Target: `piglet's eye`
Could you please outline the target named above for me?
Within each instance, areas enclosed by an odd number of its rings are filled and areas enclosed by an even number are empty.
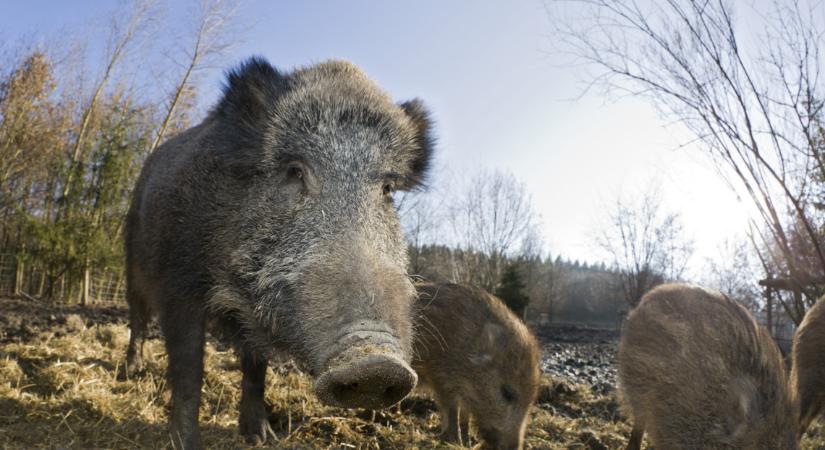
[[[511,403],[515,402],[516,398],[516,394],[511,386],[505,384],[501,386],[501,394],[503,398],[506,402]]]
[[[383,184],[382,191],[383,195],[387,196],[391,194],[395,191],[395,187],[394,183],[390,182],[386,182]]]

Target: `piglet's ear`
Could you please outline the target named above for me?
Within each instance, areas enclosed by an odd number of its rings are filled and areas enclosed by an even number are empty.
[[[503,335],[505,331],[501,325],[494,323],[485,323],[482,334],[482,340],[483,338],[488,349],[493,349],[498,348],[502,339]]]
[[[476,353],[472,353],[468,356],[471,363],[477,366],[483,366],[488,364],[493,361],[492,355],[482,352],[478,352]]]
[[[735,446],[736,442],[743,438],[747,430],[749,424],[755,423],[758,418],[759,404],[759,395],[754,380],[750,377],[738,377],[728,382],[728,396],[726,400],[729,404],[730,417],[726,417],[726,422],[721,423],[720,427],[717,431],[719,435],[720,441],[730,445]]]
[[[493,359],[493,355],[499,347],[505,330],[501,325],[495,323],[489,322],[484,324],[478,337],[478,350],[469,355],[469,361],[475,365],[482,366],[491,363]]]
[[[414,155],[411,162],[411,177],[408,190],[423,185],[430,167],[435,145],[435,139],[433,135],[433,125],[428,111],[421,100],[416,98],[412,100],[404,102],[399,105],[409,118],[415,132],[414,143]]]

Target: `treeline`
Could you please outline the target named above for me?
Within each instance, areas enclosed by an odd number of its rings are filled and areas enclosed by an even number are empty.
[[[134,183],[146,156],[163,141],[189,126],[197,114],[194,83],[203,65],[221,52],[227,44],[222,36],[232,14],[228,2],[205,2],[186,19],[161,20],[161,12],[154,2],[135,2],[113,12],[104,36],[91,36],[69,45],[28,45],[4,49],[4,72],[0,73],[0,254],[14,256],[14,288],[19,292],[50,298],[87,300],[91,276],[107,276],[114,286],[122,286],[123,245],[122,238],[124,221]],[[153,36],[168,36],[173,46],[160,48]],[[165,56],[146,58],[147,54]],[[107,43],[98,49],[97,42]],[[52,50],[69,47],[67,51]]]
[[[483,287],[503,298],[514,311],[530,322],[541,323],[569,323],[588,324],[609,327],[615,326],[621,321],[629,307],[622,297],[619,273],[602,263],[590,265],[576,260],[572,261],[560,257],[524,256],[504,257],[500,263],[503,268],[499,279],[491,284],[481,274],[488,272],[483,267],[490,263],[490,257],[481,252],[463,250],[442,245],[411,246],[409,250],[411,262],[410,272],[430,281],[465,283]],[[513,292],[513,286],[517,286],[517,292]]]
[[[63,295],[75,292],[91,268],[118,270],[122,262],[122,246],[118,245],[129,197],[138,170],[149,149],[148,144],[157,128],[154,107],[138,100],[125,89],[119,88],[98,95],[93,104],[69,97],[68,91],[56,81],[53,61],[46,53],[35,51],[27,56],[0,81],[0,158],[2,166],[0,173],[0,205],[2,252],[16,254],[20,271],[39,269],[37,276],[29,276],[27,289],[49,297],[54,296],[57,287]]]

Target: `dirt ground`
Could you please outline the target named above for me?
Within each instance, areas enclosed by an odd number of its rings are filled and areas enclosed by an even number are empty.
[[[168,397],[164,379],[166,361],[162,343],[156,338],[147,343],[147,370],[139,379],[125,379],[121,369],[128,337],[125,307],[100,307],[59,306],[22,299],[0,298],[0,448],[170,448],[166,427]],[[458,448],[437,442],[439,423],[433,402],[423,394],[415,393],[395,407],[383,411],[347,410],[323,406],[310,394],[311,380],[288,363],[269,368],[266,398],[270,406],[270,422],[279,439],[273,448],[406,449]],[[528,429],[526,447],[532,449],[619,449],[625,446],[630,425],[623,419],[611,384],[614,380],[611,363],[615,346],[609,339],[595,342],[560,342],[539,332],[545,346],[543,385]],[[208,448],[245,448],[237,432],[237,409],[240,393],[240,373],[233,353],[211,342],[207,346],[201,422],[204,441]],[[818,422],[804,439],[802,449],[825,449],[825,426]]]

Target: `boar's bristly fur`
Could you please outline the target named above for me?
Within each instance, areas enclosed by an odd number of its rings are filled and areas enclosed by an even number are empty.
[[[416,375],[409,366],[412,328],[409,308],[416,293],[406,274],[406,247],[392,199],[393,191],[415,189],[424,182],[432,151],[432,126],[420,100],[397,104],[354,65],[343,61],[331,61],[283,73],[261,58],[252,58],[228,73],[223,96],[203,122],[163,144],[146,161],[135,190],[126,227],[127,274],[131,337],[126,361],[131,372],[141,369],[141,348],[150,314],[158,314],[169,357],[168,377],[172,393],[170,424],[172,441],[176,447],[199,448],[198,409],[203,371],[203,349],[206,324],[236,345],[243,372],[240,430],[251,441],[264,441],[269,431],[262,393],[268,354],[287,352],[315,376],[315,393],[327,404],[349,407],[382,408],[400,400],[416,383]]]

